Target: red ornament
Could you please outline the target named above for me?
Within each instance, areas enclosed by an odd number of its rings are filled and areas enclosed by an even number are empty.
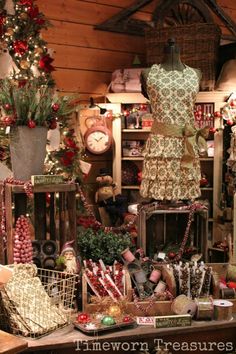
[[[235,106],[235,101],[233,99],[230,103],[230,106],[233,107]]]
[[[214,114],[214,116],[220,118],[221,116],[221,112],[219,111],[215,111]]]
[[[16,40],[13,44],[13,46],[14,52],[19,54],[22,55],[25,53],[28,48],[28,45],[26,41]]]
[[[169,259],[174,259],[176,257],[176,253],[174,252],[169,252],[167,255]]]
[[[7,102],[4,106],[4,110],[8,111],[9,110],[12,108],[10,104],[8,103]]]
[[[127,323],[132,322],[132,318],[128,315],[124,317],[122,321],[125,323]]]
[[[31,128],[31,129],[36,127],[36,124],[34,120],[29,120],[27,124],[28,127]]]
[[[86,313],[80,313],[77,317],[77,321],[78,323],[82,323],[84,324],[89,322],[90,320],[90,318],[88,314]]]
[[[53,66],[50,64],[52,63],[54,59],[52,58],[47,54],[47,55],[42,56],[40,60],[39,61],[39,67],[47,72],[51,72],[51,71],[55,70]]]
[[[59,110],[60,106],[58,103],[54,103],[52,106],[52,110],[55,112],[57,112]]]
[[[230,126],[234,124],[234,122],[230,119],[229,119],[226,121],[227,125],[231,125]]]
[[[15,121],[15,120],[13,116],[6,116],[1,119],[4,125],[7,126],[11,126]]]

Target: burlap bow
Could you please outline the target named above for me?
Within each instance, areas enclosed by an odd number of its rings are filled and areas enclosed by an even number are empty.
[[[209,131],[209,127],[205,127],[201,129],[197,129],[189,124],[186,124],[184,128],[183,134],[184,138],[184,153],[181,160],[181,166],[187,168],[192,168],[193,166],[193,162],[196,157],[196,153],[194,149],[194,147],[197,143],[198,148],[200,152],[207,152],[207,144],[205,139],[208,137]]]
[[[193,163],[196,157],[197,152],[194,147],[197,144],[199,152],[207,153],[207,144],[205,139],[208,137],[209,131],[209,127],[205,127],[201,129],[197,129],[193,126],[188,123],[183,127],[179,126],[180,125],[162,123],[155,120],[152,127],[152,133],[159,134],[166,136],[173,137],[184,137],[184,153],[181,160],[181,166],[185,168],[193,168]]]

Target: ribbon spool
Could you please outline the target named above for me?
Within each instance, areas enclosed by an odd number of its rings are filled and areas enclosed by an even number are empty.
[[[182,294],[182,295],[177,296],[173,301],[171,306],[171,310],[176,314],[178,315],[189,314],[193,317],[195,314],[197,309],[197,305],[193,300]]]
[[[212,299],[209,297],[205,297],[207,298],[199,298],[195,299],[195,300],[197,307],[196,316],[196,320],[205,321],[214,319],[213,318],[214,312],[214,308]]]
[[[214,319],[218,321],[227,321],[232,320],[232,313],[233,303],[229,301],[225,300],[214,300],[213,305],[214,303]]]
[[[235,289],[231,288],[224,288],[220,290],[222,300],[223,299],[232,299],[236,298],[236,293]]]

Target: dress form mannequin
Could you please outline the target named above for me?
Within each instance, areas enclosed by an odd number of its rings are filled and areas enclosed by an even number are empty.
[[[199,156],[199,134],[202,135],[202,131],[198,133],[194,125],[194,106],[197,94],[199,92],[200,74],[199,70],[192,68],[187,65],[182,63],[180,57],[180,51],[174,40],[170,39],[167,43],[164,49],[164,58],[162,62],[158,64],[154,64],[148,69],[142,70],[142,91],[145,97],[149,98],[153,119],[153,124],[143,152],[144,160],[143,159],[142,178],[140,188],[140,195],[145,198],[153,198],[160,201],[180,201],[193,200],[199,197],[201,193],[199,183],[201,176]]]
[[[164,58],[161,64],[161,67],[168,71],[174,70],[183,71],[185,67],[185,66],[181,61],[180,56],[180,52],[179,48],[176,44],[174,39],[169,39],[167,43],[164,48]]]
[[[180,56],[180,50],[177,44],[176,43],[174,38],[170,38],[167,42],[164,48],[164,57],[162,62],[161,63],[161,67],[167,71],[174,71],[172,70],[182,71],[184,70],[186,66],[182,63]],[[149,98],[147,92],[146,86],[146,82],[148,75],[150,71],[150,67],[142,71],[140,81],[141,79],[141,87],[142,93],[144,97]],[[200,80],[201,76],[201,72],[197,69],[195,69]]]

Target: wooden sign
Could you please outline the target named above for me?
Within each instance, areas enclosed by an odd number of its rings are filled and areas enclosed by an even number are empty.
[[[31,182],[33,186],[43,185],[58,184],[64,183],[64,179],[62,175],[34,175],[32,176],[31,177]]]
[[[160,316],[155,316],[154,321],[154,327],[157,328],[163,328],[176,327],[180,327],[191,326],[191,315],[189,314],[185,314],[187,315],[178,315]]]

